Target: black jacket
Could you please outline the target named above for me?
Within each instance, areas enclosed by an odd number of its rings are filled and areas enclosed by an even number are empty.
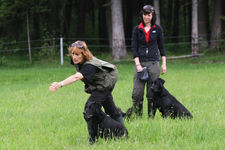
[[[148,43],[146,43],[145,36],[145,34],[142,28],[138,25],[133,29],[132,40],[132,46],[133,58],[139,57],[140,62],[149,61],[159,61],[159,57],[158,48],[161,56],[166,56],[164,45],[164,40],[162,28],[158,25],[155,25],[151,27],[151,30],[149,35],[149,39]]]

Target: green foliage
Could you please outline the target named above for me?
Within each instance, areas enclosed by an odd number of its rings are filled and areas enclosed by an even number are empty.
[[[110,34],[102,39],[100,30],[102,25],[106,27],[105,32],[110,32],[110,6],[105,7],[105,2],[91,0],[80,10],[80,1],[65,1],[59,0],[55,1],[43,0],[31,0],[27,1],[23,0],[0,0],[0,50],[14,49],[16,50],[24,50],[25,46],[18,44],[8,45],[3,43],[10,43],[13,41],[23,41],[27,39],[26,20],[27,11],[29,16],[30,33],[31,41],[42,39],[43,44],[33,42],[31,46],[39,47],[42,46],[46,47],[51,46],[52,43],[46,42],[41,38],[45,36],[45,32],[52,34],[51,38],[57,38],[61,36],[70,39],[74,37],[87,41],[88,45],[93,45],[99,52],[108,51],[110,46],[107,42],[109,40]],[[180,5],[179,12],[179,26],[173,22],[177,18],[173,15],[176,2],[172,1],[171,8],[167,1],[165,1],[160,3],[161,13],[160,11],[161,25],[164,30],[166,47],[168,54],[174,55],[191,54],[191,35],[190,37],[191,32],[190,13],[191,3],[187,3],[183,5]],[[132,29],[137,23],[139,8],[146,3],[151,3],[153,2],[135,1],[130,1],[132,4],[133,13],[129,13],[130,9],[128,6],[123,7],[124,21],[124,25],[126,33],[126,40],[130,41]],[[213,0],[208,0],[209,12],[209,21],[211,27],[212,25],[214,4]],[[78,35],[77,26],[83,21],[78,17],[86,12],[84,21],[85,23],[83,27],[81,35]],[[45,49],[40,51],[40,56],[51,56],[53,51]],[[224,43],[221,42],[220,48],[221,52],[224,48]],[[100,9],[105,9],[106,13],[99,14]],[[224,27],[222,30],[222,39],[224,39]],[[206,42],[200,46],[207,47]],[[132,24],[127,19],[127,18],[132,19]],[[107,44],[101,45],[105,42],[99,42],[105,40]],[[224,15],[220,17],[224,21]],[[178,35],[174,35],[176,31],[178,31]],[[122,3],[125,6],[126,2]],[[102,20],[105,22],[98,22]]]
[[[8,61],[6,57],[5,56],[1,56],[3,57],[0,57],[0,66],[8,63]]]
[[[225,16],[221,16],[220,18],[225,21]]]
[[[173,43],[165,44],[165,45],[167,56],[182,55],[192,54],[191,53],[191,43],[187,42],[181,42],[177,43]]]
[[[224,137],[225,133],[224,119],[225,109],[225,96],[224,89],[225,81],[224,77],[225,71],[225,64],[224,55],[208,54],[197,59],[168,60],[167,64],[168,72],[160,77],[166,80],[165,87],[190,110],[194,117],[193,120],[163,119],[158,111],[154,119],[147,119],[147,103],[145,98],[144,103],[144,116],[130,121],[124,120],[129,133],[129,139],[111,140],[106,141],[102,139],[97,143],[92,146],[88,144],[88,138],[87,127],[83,115],[84,105],[89,96],[83,90],[83,83],[79,81],[66,87],[60,88],[57,92],[51,93],[47,90],[52,81],[60,81],[75,72],[74,67],[67,63],[63,67],[56,63],[44,63],[36,62],[32,65],[24,67],[24,62],[16,61],[21,58],[7,58],[11,62],[16,62],[15,68],[0,66],[0,136],[0,149],[50,149],[55,150],[60,149],[74,149],[78,150],[89,149],[121,149],[125,150],[140,149],[155,149],[159,150],[164,149],[170,150],[179,149],[199,149],[210,150],[215,149],[222,150],[225,146],[225,141]],[[134,62],[124,61],[115,63],[119,71],[119,79],[113,93],[114,99],[117,106],[121,107],[124,111],[132,105],[131,99]]]
[[[44,42],[44,44],[43,44],[41,49],[38,54],[39,56],[40,57],[46,59],[47,58],[52,59],[55,55],[55,50],[54,43],[48,42]]]
[[[41,50],[38,53],[38,57],[40,57],[46,59],[46,58],[49,59],[53,59],[55,57],[57,48],[56,45],[56,40],[46,31],[44,36],[43,39],[47,39],[48,40],[44,40],[42,46]]]
[[[5,0],[1,0],[0,3],[0,27],[1,31],[0,33],[2,37],[8,41],[6,42],[11,42],[12,40],[23,41],[26,36],[26,16],[28,12],[30,24],[31,28],[33,26],[33,21],[31,20],[35,20],[37,15],[36,14],[40,15],[47,14],[49,11],[46,4],[47,0],[36,1],[36,0],[25,1],[17,0],[11,1]],[[33,39],[32,34],[33,36],[32,32],[33,30],[31,29],[31,39]]]

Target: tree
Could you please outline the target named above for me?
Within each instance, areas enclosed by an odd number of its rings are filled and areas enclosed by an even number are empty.
[[[206,47],[208,46],[209,38],[209,15],[208,0],[199,0],[198,19],[198,23],[199,37],[199,41],[201,41],[200,46],[201,47]]]
[[[174,42],[178,42],[179,38],[178,39],[179,33],[179,12],[180,4],[180,0],[175,0],[174,3],[174,12],[173,17],[174,15],[173,22],[173,34],[172,32],[173,37],[175,37],[173,40]]]
[[[195,56],[198,54],[198,48],[199,50],[198,45],[198,0],[192,0],[192,55]]]
[[[221,7],[222,5],[221,0],[215,0],[214,7],[213,19],[212,30],[211,37],[210,48],[214,50],[218,50],[219,46],[219,42],[217,41],[221,39],[222,25],[221,18],[220,18],[222,14],[222,7]]]
[[[187,12],[188,8],[187,10],[188,6],[187,8],[189,2],[187,0],[183,0],[183,3],[181,7],[183,7],[183,12],[182,10],[183,15],[183,19],[184,29],[183,31],[186,36],[188,33],[188,32],[187,29],[188,31],[187,26],[188,26],[187,23],[188,23],[187,18],[188,10]]]
[[[107,32],[108,33],[107,31],[108,27],[107,29],[108,25],[107,27],[107,22],[106,18],[107,20],[106,11],[105,0],[98,0],[98,27],[99,33],[98,33],[100,40],[99,38],[99,43],[102,45],[108,45],[109,41],[108,43],[108,36]]]
[[[29,22],[29,12],[27,8],[26,16],[27,20],[26,18],[27,22],[27,34],[28,46],[29,60],[31,64],[32,62],[32,57],[31,52],[30,39],[30,35]]]
[[[167,28],[166,28],[165,32],[169,34],[166,35],[170,35],[172,30],[172,23],[173,15],[172,17],[173,4],[172,0],[169,0],[168,3],[168,7],[166,17],[166,24]]]
[[[178,42],[173,37],[179,37],[179,42],[188,42],[192,41],[193,55],[198,49],[198,44],[204,42],[204,46],[209,46],[215,50],[221,47],[218,42],[223,37],[222,33],[225,33],[225,28],[222,28],[223,23],[221,19],[225,20],[224,14],[222,13],[225,2],[221,0],[198,0],[198,10],[197,15],[199,20],[194,22],[194,12],[192,12],[192,1],[188,0],[170,0],[166,1],[158,0],[97,0],[84,0],[80,1],[76,0],[32,0],[28,1],[22,0],[0,0],[0,50],[21,50],[27,47],[27,43],[18,41],[24,41],[27,37],[27,28],[26,11],[28,8],[29,24],[29,29],[31,45],[31,49],[41,47],[47,43],[49,46],[53,44],[41,39],[59,38],[61,35],[68,40],[64,42],[70,42],[74,38],[81,38],[89,43],[90,47],[97,44],[102,48],[102,45],[112,48],[113,59],[119,59],[127,54],[125,44],[130,45],[133,26],[137,24],[139,13],[143,6],[147,4],[154,5],[156,10],[157,17],[157,24],[160,24],[164,30],[165,36],[165,42]],[[167,44],[166,47],[168,51],[174,50],[174,45]],[[179,44],[184,50],[191,46],[191,44],[187,45]],[[125,41],[125,37],[130,40]],[[189,37],[192,33],[192,38]],[[211,45],[209,42],[211,38]],[[194,24],[198,22],[198,25]],[[197,29],[194,27],[200,27]],[[20,53],[22,56],[24,53]]]
[[[134,3],[133,1],[135,0],[123,0],[123,5],[124,15],[125,31],[126,45],[131,45],[131,40],[130,40],[132,35],[133,23],[133,17],[135,13],[135,8],[137,7],[134,7]]]
[[[156,21],[156,24],[160,25],[160,7],[159,0],[154,0],[154,5],[155,9],[156,13],[155,11],[157,19]]]
[[[87,9],[86,11],[87,1],[85,0],[81,0],[80,2],[79,0],[79,5],[77,5],[78,17],[77,15],[78,19],[76,20],[77,24],[77,29],[76,36],[80,38],[83,37],[84,37],[85,25],[85,21],[87,20],[85,20]]]
[[[60,26],[61,28],[60,23],[61,19],[60,17],[60,13],[62,6],[61,1],[59,0],[51,0],[49,1],[50,3],[51,13],[52,11],[51,15],[52,23],[53,23],[51,28],[53,28],[53,32],[51,34],[54,36],[52,37],[56,37],[60,36],[60,30],[61,32]]]
[[[70,37],[70,26],[71,22],[72,10],[73,6],[72,8],[73,4],[72,6],[72,0],[67,0],[64,2],[63,13],[63,35],[66,37]]]
[[[120,60],[121,57],[123,57],[127,56],[127,53],[125,45],[125,41],[124,28],[123,24],[122,7],[122,1],[120,0],[111,0],[111,5],[112,23],[112,49],[113,59],[116,60]]]

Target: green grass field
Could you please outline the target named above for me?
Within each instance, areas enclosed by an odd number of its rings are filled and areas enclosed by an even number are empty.
[[[130,121],[124,120],[129,133],[129,139],[112,140],[106,141],[99,138],[99,142],[93,145],[89,145],[88,140],[88,134],[85,120],[83,118],[83,111],[84,105],[89,95],[84,93],[83,85],[80,81],[66,87],[59,89],[59,91],[51,93],[47,90],[52,81],[59,81],[74,73],[76,69],[68,64],[60,67],[59,62],[55,63],[37,62],[32,65],[22,61],[21,62],[11,61],[10,65],[0,66],[0,150],[16,149],[21,150],[31,149],[29,150],[41,149],[60,150],[64,149],[68,150],[105,149],[138,149],[142,150],[149,149],[159,150],[166,149],[187,149],[222,150],[225,146],[225,62],[224,55],[212,55],[208,56],[203,56],[198,59],[167,60],[167,74],[160,76],[166,80],[165,86],[168,90],[173,95],[190,110],[194,117],[192,120],[181,120],[163,119],[158,111],[154,119],[147,119],[147,104],[145,98],[144,105],[144,116]],[[113,93],[114,99],[117,106],[121,107],[124,111],[132,105],[131,98],[134,62],[128,61],[116,62],[119,72],[119,79]]]

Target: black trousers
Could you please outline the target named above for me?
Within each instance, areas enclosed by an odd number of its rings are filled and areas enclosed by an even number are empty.
[[[91,95],[87,101],[85,106],[90,102],[94,102],[98,104],[104,108],[106,114],[108,114],[111,118],[116,119],[121,116],[121,115],[118,110],[113,100],[112,91],[112,90],[110,91],[93,91],[91,94]],[[100,109],[101,109],[101,107],[97,107]]]

